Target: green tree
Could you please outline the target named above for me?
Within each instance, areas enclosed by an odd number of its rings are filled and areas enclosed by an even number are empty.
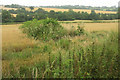
[[[22,22],[27,21],[27,17],[28,15],[24,13],[20,13],[18,14],[17,15],[15,21],[18,22]]]
[[[31,6],[32,7],[28,7],[32,10],[35,8]]]
[[[90,17],[91,20],[97,20],[97,15],[95,11],[93,10],[91,10]]]
[[[13,17],[11,16],[10,12],[6,10],[2,10],[2,22],[4,23],[13,21]]]
[[[54,10],[50,10],[49,14],[48,15],[49,19],[50,18],[56,19],[56,14]]]
[[[39,13],[39,15],[37,12],[35,15],[34,13],[34,18],[38,20],[45,19],[48,17],[43,13]]]
[[[22,29],[24,33],[25,33],[30,37],[34,38],[36,40],[48,41],[52,39],[55,40],[60,38],[63,37],[66,31],[64,29],[56,20],[49,18],[41,20],[39,20],[39,21],[35,19],[33,21],[29,21],[25,22],[21,27],[20,25],[20,29]]]

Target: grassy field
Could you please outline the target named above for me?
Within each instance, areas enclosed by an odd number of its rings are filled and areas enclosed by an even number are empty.
[[[109,31],[117,31],[118,29],[118,23],[69,23],[65,24],[67,23],[62,23],[63,26],[67,29],[71,29],[71,28],[73,25],[76,29],[78,25],[78,24],[83,27],[84,27],[86,31],[102,31],[100,30]]]
[[[3,47],[2,45],[4,51],[5,47],[6,49],[10,48],[14,47],[12,48],[16,47],[17,48],[18,47],[19,49],[20,45],[23,49],[24,48],[29,45],[32,45],[32,41],[29,39],[24,37],[26,36],[24,35],[20,32],[19,27],[21,24],[15,24],[11,25],[2,25],[2,43]]]
[[[61,23],[67,30],[76,29],[78,24],[82,27],[84,27],[86,32],[86,34],[84,35],[72,37],[67,37],[56,42],[52,40],[46,43],[38,41],[35,41],[31,39],[26,38],[24,34],[19,30],[19,26],[23,24],[2,25],[2,74],[4,78],[19,77],[23,78],[28,77],[36,78],[40,77],[42,78],[46,77],[48,78],[52,77],[57,78],[61,77],[65,78],[66,77],[71,78],[75,77],[80,78],[78,77],[84,78],[99,77],[103,78],[110,77],[117,77],[117,67],[113,65],[117,65],[116,64],[117,57],[116,59],[117,53],[117,41],[116,39],[117,35],[116,35],[118,28],[118,23]],[[73,29],[72,25],[73,26],[75,27]],[[94,69],[98,68],[97,69],[97,70]],[[88,53],[86,54],[83,53]]]
[[[74,20],[72,21],[58,21],[61,23],[118,23],[119,20]]]
[[[21,24],[14,24],[10,25],[2,25],[2,35],[3,47],[5,47],[9,46],[10,48],[11,45],[15,46],[16,45],[23,46],[21,45],[25,46],[26,45],[26,46],[32,43],[33,42],[29,39],[25,38],[25,35],[22,34],[19,29],[18,29],[20,25],[23,25]],[[102,31],[100,30],[109,31],[118,31],[118,23],[79,23],[79,25],[84,27],[86,29],[84,30],[91,31]],[[76,29],[78,25],[78,23],[66,23],[68,24],[64,23],[60,23],[67,29],[71,29],[73,25]],[[25,43],[25,44],[21,44],[21,43]]]

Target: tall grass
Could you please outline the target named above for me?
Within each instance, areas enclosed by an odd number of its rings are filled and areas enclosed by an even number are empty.
[[[119,61],[118,42],[118,33],[116,32],[95,32],[87,33],[87,36],[86,34],[82,28],[78,28],[78,33],[81,29],[83,33],[82,35],[70,36],[69,35],[65,37],[58,40],[50,40],[46,42],[40,42],[34,46],[30,47],[25,48],[27,49],[22,50],[9,52],[8,54],[2,56],[6,59],[3,60],[4,66],[2,66],[3,68],[3,78],[43,78],[41,79],[48,78],[118,78],[120,74],[119,71],[119,65],[120,61]]]
[[[11,68],[9,75],[3,74],[3,77],[18,77],[23,78],[27,77],[38,78],[38,77],[43,78],[43,75],[45,79],[46,77],[53,78],[67,78],[71,77],[76,78],[118,78],[119,76],[119,72],[118,64],[120,61],[119,62],[118,47],[118,37],[117,33],[113,32],[112,32],[108,38],[107,38],[105,42],[95,42],[95,41],[89,45],[84,48],[80,46],[77,44],[73,43],[74,47],[73,45],[74,48],[71,48],[68,53],[68,48],[66,48],[60,47],[61,50],[59,50],[58,55],[56,53],[57,58],[55,59],[52,53],[48,52],[47,51],[46,55],[47,53],[49,58],[47,63],[47,61],[44,61],[36,63],[37,65],[28,66],[26,65],[19,67],[18,71],[17,69],[17,74],[14,67],[16,67],[14,63],[11,63],[10,66],[10,70]],[[63,58],[64,55],[66,59]],[[70,43],[71,45],[73,44],[71,43]],[[67,55],[64,54],[66,53]],[[61,45],[63,45],[62,43]],[[16,54],[18,54],[17,52]],[[76,46],[77,45],[79,46]],[[63,52],[64,51],[66,52]]]

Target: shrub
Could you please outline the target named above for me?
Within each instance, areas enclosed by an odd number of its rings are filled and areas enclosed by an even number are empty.
[[[76,30],[74,26],[72,26],[72,29],[67,31],[68,35],[72,36],[70,37],[78,36],[86,34],[85,33],[84,27],[82,27],[78,25]]]
[[[20,29],[22,29],[23,33],[26,33],[28,35],[26,36],[32,37],[36,40],[49,41],[51,39],[55,40],[60,38],[64,36],[66,31],[65,32],[64,28],[57,22],[58,21],[50,18],[46,18],[48,19],[39,20],[39,21],[35,19],[33,21],[29,21],[25,22],[21,27],[20,25]]]
[[[77,36],[78,34],[80,37],[81,34],[85,34],[85,32],[84,27],[80,27],[78,24],[77,28],[78,27],[76,31],[75,31]]]
[[[69,49],[71,42],[70,40],[66,39],[60,39],[59,42],[61,48],[66,50],[70,50]]]

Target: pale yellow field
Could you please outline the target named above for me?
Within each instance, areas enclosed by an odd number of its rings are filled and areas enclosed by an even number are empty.
[[[24,48],[28,46],[32,46],[34,42],[31,40],[25,37],[24,33],[23,35],[22,32],[17,28],[22,24],[16,24],[12,25],[2,25],[2,47],[3,49],[12,48],[10,49],[15,48],[22,48],[20,49]]]
[[[64,9],[52,8],[41,8],[44,9],[44,10],[49,12],[50,10],[54,10],[56,12],[60,11],[65,12],[63,11],[68,11],[70,9]],[[77,12],[81,11],[79,12],[84,12],[91,13],[91,10],[83,9],[73,9],[73,11]],[[96,13],[105,13],[103,14],[107,13],[112,14],[116,14],[116,12],[110,11],[101,11],[95,10]],[[35,11],[39,8],[34,8],[33,12],[34,11]],[[26,10],[30,11],[29,7],[28,9],[27,7]]]
[[[64,23],[60,23],[67,29],[71,29],[71,28],[73,25],[76,29],[79,24],[82,28],[83,26],[85,30],[90,31],[102,31],[100,30],[109,31],[118,31],[118,23],[70,23],[66,24]]]
[[[17,8],[7,8],[3,6],[0,6],[0,9],[7,10],[11,10],[14,9],[12,10],[17,10]]]

